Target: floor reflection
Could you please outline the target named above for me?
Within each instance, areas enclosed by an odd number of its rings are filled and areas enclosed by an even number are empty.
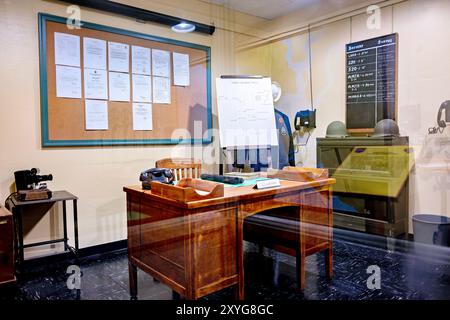
[[[304,292],[298,292],[296,285],[296,277],[295,258],[267,249],[261,255],[256,245],[246,243],[245,267],[246,277],[246,295],[247,299],[270,300],[338,300],[383,299],[450,299],[450,263],[438,258],[442,250],[435,254],[413,243],[405,242],[395,250],[391,250],[334,239],[334,279],[329,283],[325,276],[324,258],[322,252],[306,258],[306,280]],[[17,287],[0,289],[0,300],[28,300],[57,299],[72,300],[76,299],[89,300],[128,300],[128,267],[126,250],[101,256],[85,258],[80,261],[82,277],[80,290],[67,290],[67,277],[66,270],[70,263],[46,265],[29,271],[21,276]],[[138,274],[139,300],[169,300],[173,298],[172,291],[166,286],[156,281],[140,270]],[[381,271],[381,290],[372,290],[367,287],[368,274],[366,269],[371,265],[379,266]],[[232,290],[227,289],[203,298],[207,300],[233,300]]]

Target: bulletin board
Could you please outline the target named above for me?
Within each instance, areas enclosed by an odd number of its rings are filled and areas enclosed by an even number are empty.
[[[39,13],[40,77],[42,147],[48,147],[131,145],[179,144],[210,143],[212,139],[211,133],[212,123],[211,90],[211,62],[210,47],[115,28],[81,21],[81,28],[68,29],[65,18]],[[130,49],[130,65],[129,70],[131,82],[131,46],[170,51],[170,95],[171,101],[167,104],[152,103],[152,116],[153,126],[152,130],[133,130],[133,102],[131,92],[129,102],[123,102],[107,100],[108,122],[108,130],[86,130],[84,85],[81,85],[82,94],[80,99],[56,97],[56,76],[54,32],[80,36],[80,58],[81,79],[83,82],[83,37],[98,39],[118,43],[128,44]],[[172,56],[173,52],[189,55],[189,78],[190,82],[188,86],[174,86]],[[197,136],[200,131],[201,137],[194,136],[194,129]]]

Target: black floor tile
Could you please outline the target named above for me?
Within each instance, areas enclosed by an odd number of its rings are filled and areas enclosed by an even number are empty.
[[[407,249],[396,251],[390,251],[343,241],[334,241],[334,276],[332,281],[328,281],[325,276],[325,260],[323,252],[307,257],[305,290],[301,293],[297,288],[295,258],[271,250],[265,249],[262,256],[252,244],[246,244],[245,266],[246,276],[246,298],[254,300],[355,300],[450,299],[450,265],[431,259],[426,260],[414,250]],[[0,289],[0,300],[129,300],[128,263],[127,253],[123,251],[87,258],[77,261],[82,273],[81,290],[69,290],[67,286],[67,269],[72,262],[56,263],[23,271],[19,276],[17,286]],[[169,300],[173,298],[171,289],[139,270],[138,275],[139,300]],[[381,290],[370,290],[367,285],[368,274],[366,269],[371,265],[379,266],[381,271]],[[229,288],[202,298],[206,300],[233,300],[233,290]]]

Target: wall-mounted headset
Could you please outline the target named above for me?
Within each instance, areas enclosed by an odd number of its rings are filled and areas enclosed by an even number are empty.
[[[428,129],[430,135],[431,134],[442,133],[446,127],[448,122],[450,122],[450,100],[447,100],[442,103],[439,109],[437,117],[437,121],[438,127],[432,127]],[[442,113],[445,109],[445,119],[446,120],[442,119]]]
[[[446,123],[449,122],[450,122],[450,100],[446,100],[448,101],[443,102],[440,107],[438,112],[437,121],[439,127],[444,128],[446,127]],[[442,120],[442,113],[445,108],[445,120]]]

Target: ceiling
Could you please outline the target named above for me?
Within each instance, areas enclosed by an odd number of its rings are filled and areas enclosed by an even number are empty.
[[[365,1],[357,0],[204,0],[204,1],[224,6],[231,9],[252,15],[271,20],[290,13],[297,10],[306,10],[311,11],[313,15],[309,18],[315,18],[328,13],[341,10],[348,7],[360,4]]]

